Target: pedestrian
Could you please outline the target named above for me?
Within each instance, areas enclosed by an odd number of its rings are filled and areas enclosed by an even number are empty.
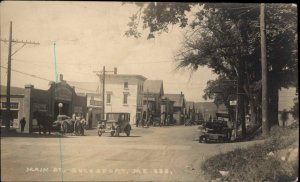
[[[227,136],[229,141],[231,141],[233,127],[233,123],[229,120],[227,122]]]
[[[80,126],[81,134],[84,135],[84,132],[86,124],[86,119],[85,121],[84,117],[81,117],[80,124],[81,128]]]
[[[23,134],[24,130],[26,123],[25,117],[23,117],[20,121],[21,127],[21,131]]]

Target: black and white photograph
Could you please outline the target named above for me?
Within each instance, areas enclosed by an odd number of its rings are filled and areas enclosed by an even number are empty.
[[[64,182],[83,181],[104,182],[109,181],[178,182],[298,182],[299,171],[298,35],[298,8],[296,3],[171,2],[87,1],[1,1],[0,6],[0,58],[1,76],[0,115],[1,137],[1,182]]]

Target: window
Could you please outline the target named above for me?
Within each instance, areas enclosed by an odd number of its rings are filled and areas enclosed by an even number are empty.
[[[106,103],[110,104],[111,102],[111,93],[107,93],[107,99]]]
[[[124,82],[124,88],[127,89],[128,89],[128,82]]]
[[[126,104],[127,106],[128,102],[128,94],[124,93],[123,100],[123,104]]]

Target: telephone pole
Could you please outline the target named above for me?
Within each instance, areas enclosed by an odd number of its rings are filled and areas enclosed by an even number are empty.
[[[103,80],[102,85],[103,83],[102,92],[102,101],[103,99],[102,112],[103,112],[102,117],[103,121],[105,118],[104,114],[105,112],[105,66],[103,66]]]
[[[6,129],[9,130],[10,128],[11,113],[10,112],[10,94],[11,76],[11,60],[12,56],[25,46],[27,44],[31,44],[38,45],[40,44],[36,42],[26,41],[28,40],[24,41],[13,40],[12,37],[12,22],[10,21],[9,39],[9,40],[4,39],[3,41],[1,38],[1,41],[10,43],[9,44],[8,51],[8,61],[7,78],[7,84],[6,101]],[[23,45],[18,49],[14,52],[12,54],[12,42],[17,43],[22,43]]]
[[[100,71],[94,71],[99,77],[101,82],[101,76],[103,77],[102,80],[102,101],[103,99],[102,104],[102,113],[103,111],[102,118],[104,121],[105,117],[105,82],[106,76],[105,76],[107,72],[114,72],[112,73],[117,74],[117,69],[115,66],[114,71],[106,71],[105,66],[103,66],[103,70],[102,72]]]
[[[266,49],[266,38],[265,19],[265,4],[263,3],[261,4],[260,5],[260,24],[261,44],[261,59],[262,79],[262,128],[263,136],[266,137],[269,135],[269,125],[268,109],[268,88],[267,84],[268,72],[267,64]]]

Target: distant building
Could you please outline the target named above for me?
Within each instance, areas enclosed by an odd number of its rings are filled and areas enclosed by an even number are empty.
[[[163,82],[162,80],[146,80],[144,83],[144,88],[143,111],[143,115],[145,120],[148,119],[150,114],[155,117],[160,117],[161,113],[162,96],[164,95]]]
[[[195,118],[196,116],[195,103],[190,101],[186,101],[186,112],[187,118],[192,120],[193,121],[197,118]]]
[[[105,113],[114,112],[125,112],[130,113],[130,123],[135,125],[136,120],[140,119],[142,115],[143,105],[143,91],[144,83],[146,79],[144,76],[139,75],[121,74],[117,74],[115,70],[115,74],[106,74],[105,77],[105,101],[104,99],[105,105]],[[99,75],[100,83],[102,83],[102,75]],[[101,87],[102,90],[102,84]]]
[[[196,102],[194,103],[195,107],[195,112],[197,113],[201,113],[202,116],[205,121],[206,121],[209,119],[210,115],[212,119],[216,117],[216,113],[219,112],[228,112],[227,109],[224,104],[222,104],[219,106],[212,102]]]
[[[287,89],[286,88],[282,88],[279,92],[278,105],[278,114],[279,124],[282,125],[282,114],[285,110],[288,114],[286,124],[288,125],[295,120],[292,115],[291,110],[296,102],[298,102],[298,93],[297,88],[293,87],[291,87]]]
[[[173,110],[173,120],[175,120],[175,123],[179,125],[184,123],[185,117],[186,107],[184,94],[182,92],[179,94],[165,94],[164,97],[170,99],[172,101],[174,101]]]

